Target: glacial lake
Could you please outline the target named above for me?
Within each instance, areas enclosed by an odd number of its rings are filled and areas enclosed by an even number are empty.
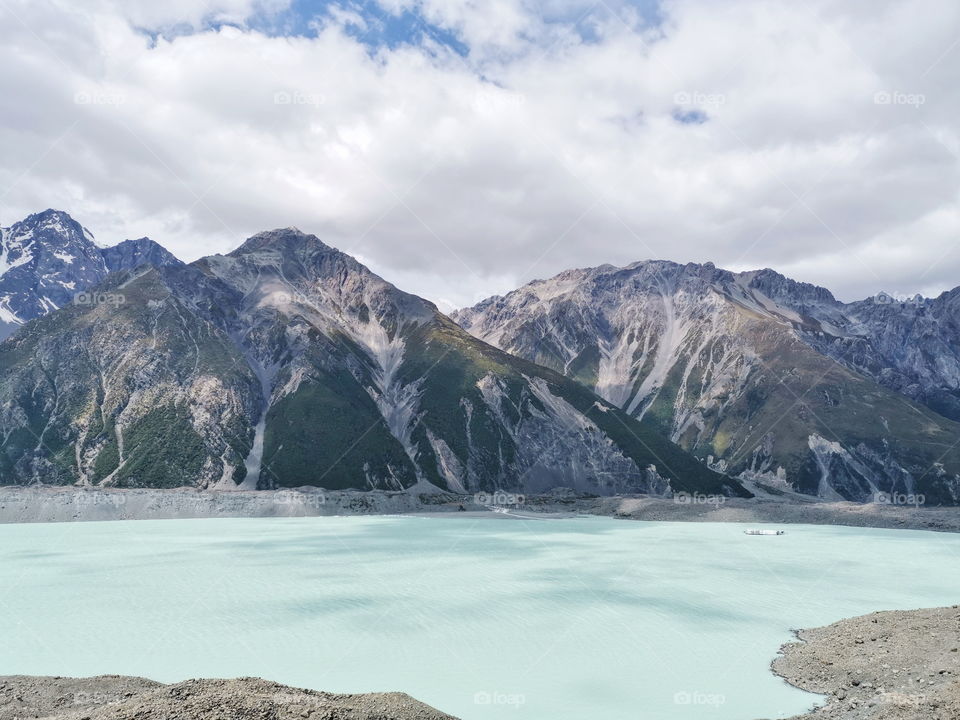
[[[135,675],[171,682],[193,677],[261,676],[291,685],[340,692],[400,690],[462,719],[577,720],[708,718],[717,720],[782,717],[807,710],[818,698],[792,688],[771,673],[768,666],[794,627],[818,626],[868,611],[954,604],[960,600],[960,537],[944,533],[785,525],[786,536],[746,537],[743,525],[633,522],[599,518],[520,520],[459,517],[330,517],[286,519],[237,519],[0,525],[0,596],[5,620],[0,645],[0,673],[84,676],[109,673]]]

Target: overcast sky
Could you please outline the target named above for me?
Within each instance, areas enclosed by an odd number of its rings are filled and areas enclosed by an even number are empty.
[[[299,0],[0,0],[0,226],[51,206],[68,211],[105,245],[148,234],[186,260],[233,249],[255,231],[293,225],[353,254],[392,282],[450,309],[569,268],[654,258],[714,263],[735,270],[769,266],[853,300],[878,292],[933,294],[960,284],[960,7],[956,0],[600,0],[371,0],[365,3]]]

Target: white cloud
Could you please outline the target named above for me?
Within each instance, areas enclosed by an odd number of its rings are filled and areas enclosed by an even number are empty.
[[[364,258],[374,269],[406,289],[455,305],[570,267],[657,257],[737,267],[773,266],[801,279],[826,284],[846,298],[887,291],[934,291],[960,284],[959,133],[960,6],[931,0],[921,14],[909,0],[826,2],[672,0],[662,6],[663,25],[647,26],[627,6],[555,3],[383,0],[388,12],[411,6],[471,48],[465,59],[439,45],[371,49],[345,34],[345,25],[361,26],[356,4],[347,4],[315,38],[272,37],[233,27],[203,30],[211,18],[240,23],[250,14],[286,6],[243,0],[159,4],[76,0],[67,4],[7,0],[0,10],[0,224],[51,205],[68,210],[106,242],[148,234],[186,258],[231,249],[257,230],[294,224]],[[151,40],[130,24],[158,29],[187,24],[197,31]],[[703,124],[677,122],[678,111],[704,113]],[[585,14],[578,28],[549,20]]]
[[[138,27],[154,31],[160,31],[178,26],[201,27],[208,22],[220,22],[241,24],[256,12],[276,12],[289,6],[291,0],[163,0],[159,2],[155,0],[85,0],[81,3],[69,2],[60,6],[88,11],[94,9],[104,13],[122,17]]]

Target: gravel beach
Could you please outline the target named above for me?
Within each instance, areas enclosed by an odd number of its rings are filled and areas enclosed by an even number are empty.
[[[200,720],[436,720],[457,720],[401,693],[377,693],[354,695],[338,695],[294,688],[256,678],[190,680],[172,685],[165,685],[141,678],[117,676],[104,676],[79,679],[73,678],[10,676],[0,678],[0,720],[19,720],[29,718],[46,718],[50,720]]]
[[[772,665],[774,672],[799,688],[827,696],[817,709],[792,720],[958,720],[960,716],[960,606],[946,608],[882,612],[840,621],[826,627],[798,631],[799,642],[785,645]]]

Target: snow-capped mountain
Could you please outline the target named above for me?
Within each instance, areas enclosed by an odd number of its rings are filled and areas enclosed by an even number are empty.
[[[94,243],[92,234],[63,211],[47,210],[30,216],[8,228],[0,228],[0,340],[9,335],[25,322],[73,302],[79,294],[100,282],[112,271],[134,267],[142,262],[167,263],[179,261],[155,242],[145,238],[127,241],[115,247],[101,248]]]
[[[948,418],[958,396],[957,290],[935,300],[894,304],[885,297],[849,304],[840,303],[825,289],[791,280],[771,270],[733,273],[705,265],[650,261],[619,268],[611,266],[569,271],[455,313],[453,318],[473,335],[521,357],[551,367],[578,381],[635,417],[654,422],[676,442],[715,467],[778,492],[795,490],[824,497],[864,500],[896,494],[925,494],[926,501],[954,503],[960,500],[960,453],[955,447],[960,425]]]
[[[694,491],[746,494],[739,483],[714,472],[655,431],[561,375],[505,353],[468,335],[427,301],[399,290],[348,256],[293,228],[257,234],[232,254],[211,256],[186,266],[141,267],[112,275],[92,293],[97,303],[71,305],[33,321],[0,346],[0,472],[4,482],[61,482],[121,487],[187,485],[228,489],[312,485],[328,488],[540,491],[560,486],[597,493]]]

